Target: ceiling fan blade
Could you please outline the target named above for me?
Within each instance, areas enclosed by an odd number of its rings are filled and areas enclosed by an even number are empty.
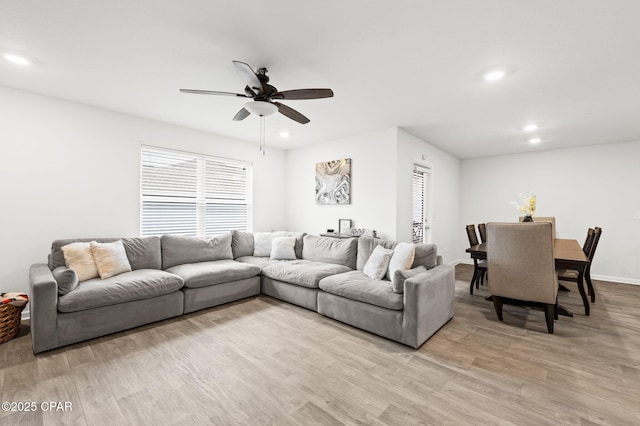
[[[233,118],[234,121],[239,121],[243,120],[250,115],[250,113],[247,109],[243,108],[239,110]]]
[[[234,93],[230,92],[212,91],[205,90],[191,89],[180,89],[180,92],[185,93],[197,94],[214,95],[228,96],[245,97],[250,97],[245,94]]]
[[[315,99],[332,97],[335,95],[331,89],[326,89],[314,88],[312,89],[306,89],[288,90],[275,93],[272,97],[272,99],[297,100],[311,99]]]
[[[249,65],[243,62],[237,61],[232,61],[237,71],[250,88],[254,88],[259,90],[262,94],[263,88],[262,84],[253,70]]]
[[[305,124],[311,122],[308,118],[299,112],[281,103],[277,102],[272,102],[277,105],[280,113],[293,120],[302,124]]]

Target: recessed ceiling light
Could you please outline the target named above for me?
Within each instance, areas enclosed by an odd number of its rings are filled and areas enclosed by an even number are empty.
[[[288,138],[290,135],[290,133],[286,131],[281,131],[279,134],[280,137],[283,138]]]
[[[487,81],[496,81],[501,79],[505,77],[506,73],[503,69],[496,69],[494,70],[488,71],[488,72],[484,74],[483,78]]]
[[[528,142],[531,144],[537,144],[541,142],[543,140],[539,137],[532,137],[534,138],[530,138]]]
[[[25,57],[13,54],[6,54],[4,55],[3,55],[6,60],[15,64],[26,66],[26,65],[30,65],[31,62],[26,58]]]
[[[532,132],[538,129],[539,127],[537,124],[533,123],[532,123],[524,126],[523,129],[525,132]]]

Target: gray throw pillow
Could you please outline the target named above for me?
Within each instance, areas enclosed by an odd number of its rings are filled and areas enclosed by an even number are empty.
[[[65,266],[61,266],[53,269],[53,275],[57,283],[58,287],[58,294],[61,296],[66,294],[74,290],[77,286],[79,282],[77,273],[72,269],[68,268]]]
[[[406,280],[421,273],[427,272],[427,269],[423,266],[419,266],[409,270],[396,270],[392,279],[393,291],[395,293],[402,294],[405,280]]]

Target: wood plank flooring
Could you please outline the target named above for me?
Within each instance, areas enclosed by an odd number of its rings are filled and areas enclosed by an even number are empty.
[[[468,286],[473,266],[457,265],[455,318],[417,351],[264,295],[33,356],[27,324],[23,324],[20,336],[0,346],[0,401],[37,402],[36,412],[0,412],[0,425],[112,424],[153,425],[307,425],[511,424],[640,425],[640,286],[594,281],[597,297],[589,318],[584,316],[578,290],[560,294],[560,302],[576,313],[573,318],[559,317],[553,335],[547,335],[543,312],[505,305],[503,323],[497,320],[492,304],[484,300],[486,287],[469,296]],[[41,402],[71,402],[71,411],[42,411]]]

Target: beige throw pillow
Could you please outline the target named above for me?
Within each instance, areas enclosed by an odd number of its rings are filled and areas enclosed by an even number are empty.
[[[127,257],[125,249],[121,240],[110,243],[100,243],[93,241],[90,242],[90,246],[97,269],[101,279],[105,279],[122,273],[131,271],[131,267]]]
[[[414,244],[411,243],[399,242],[393,250],[393,254],[389,263],[388,272],[387,276],[389,280],[393,280],[395,272],[398,270],[406,270],[411,269],[414,261],[416,248]]]
[[[375,280],[381,280],[386,274],[390,260],[393,254],[393,250],[387,249],[379,245],[373,250],[373,251],[363,269],[364,274]]]
[[[66,265],[71,269],[75,271],[78,277],[79,282],[84,281],[98,277],[98,271],[91,251],[89,242],[76,242],[63,246],[62,249]]]

